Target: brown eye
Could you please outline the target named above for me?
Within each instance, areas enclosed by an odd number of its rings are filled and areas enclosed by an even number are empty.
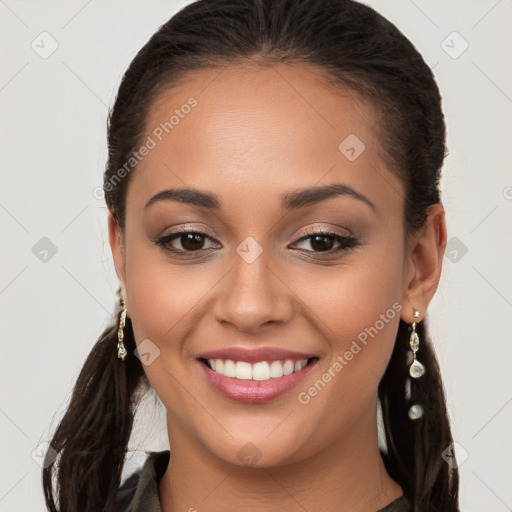
[[[188,233],[180,235],[179,240],[183,248],[188,251],[195,251],[203,248],[204,243],[204,239],[203,235],[196,233]]]
[[[156,244],[165,248],[165,249],[174,253],[180,253],[185,254],[188,252],[197,252],[208,249],[204,247],[206,241],[213,241],[209,236],[204,233],[196,231],[180,231],[164,236],[155,242]],[[176,245],[180,245],[182,247],[176,247]]]
[[[340,251],[355,247],[360,244],[354,236],[331,231],[320,230],[318,231],[311,231],[297,241],[300,242],[307,241],[312,249],[306,249],[306,252],[321,253],[336,253]],[[338,248],[333,248],[334,244],[338,244]]]

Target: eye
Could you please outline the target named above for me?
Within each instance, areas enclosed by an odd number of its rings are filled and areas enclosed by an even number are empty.
[[[307,242],[313,250],[306,249],[306,252],[321,253],[326,253],[330,254],[353,248],[359,245],[357,238],[352,235],[339,233],[334,231],[319,228],[306,231],[306,235],[300,238],[297,242],[309,241]],[[333,248],[334,244],[338,244],[338,248]]]
[[[318,228],[316,229],[307,230],[305,235],[298,239],[296,243],[303,243],[307,241],[312,249],[305,249],[305,252],[321,254],[331,254],[350,249],[360,245],[358,239],[351,235],[324,229]],[[185,255],[210,249],[204,246],[206,241],[213,242],[213,248],[219,248],[220,244],[203,232],[194,230],[181,230],[164,236],[154,242],[155,244],[176,255]],[[336,248],[332,247],[338,244]],[[182,247],[176,247],[178,245]]]
[[[156,244],[163,247],[169,251],[178,254],[185,254],[189,252],[198,252],[206,249],[204,246],[205,241],[210,241],[219,246],[216,242],[203,232],[190,230],[182,230],[166,235],[155,241]],[[172,245],[178,243],[182,248],[177,248]]]

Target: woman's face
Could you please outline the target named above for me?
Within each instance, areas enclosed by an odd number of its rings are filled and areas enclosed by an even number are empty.
[[[182,446],[188,442],[208,455],[236,464],[276,465],[300,460],[336,446],[355,450],[367,436],[376,434],[375,417],[378,385],[391,356],[400,316],[409,323],[413,314],[407,287],[415,272],[404,244],[404,186],[383,164],[375,131],[376,115],[370,105],[345,92],[328,87],[314,67],[278,65],[267,67],[250,64],[194,72],[158,99],[148,117],[137,169],[132,172],[127,193],[124,248],[118,244],[116,226],[110,217],[111,240],[116,269],[125,291],[127,309],[149,381],[167,409],[171,445]],[[209,358],[224,360],[215,373],[204,361],[210,351],[228,351]],[[191,189],[214,198],[189,193],[179,196],[161,192]],[[303,370],[295,362],[303,358],[310,360]],[[169,237],[184,230],[197,234]],[[324,191],[337,184],[337,193]]]

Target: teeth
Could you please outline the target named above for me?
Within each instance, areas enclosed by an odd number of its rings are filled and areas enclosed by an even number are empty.
[[[299,371],[307,365],[307,359],[299,361],[288,360],[282,361],[263,361],[252,364],[247,362],[239,361],[215,359],[207,359],[212,370],[227,377],[236,378],[240,380],[252,380],[265,381],[274,378],[278,378]]]
[[[235,377],[236,375],[236,367],[234,361],[230,360],[226,360],[224,363],[223,374],[224,376],[231,377]]]
[[[249,363],[240,361],[236,363],[236,370],[235,377],[238,379],[244,380],[248,380],[252,379],[252,365]]]
[[[279,361],[273,361],[270,366],[269,370],[270,376],[271,378],[275,378],[282,377],[284,373],[284,369],[283,364]]]
[[[269,366],[268,362],[264,361],[263,362],[259,362],[252,365],[252,380],[268,380],[272,377],[276,377],[272,373],[272,366],[274,365]]]

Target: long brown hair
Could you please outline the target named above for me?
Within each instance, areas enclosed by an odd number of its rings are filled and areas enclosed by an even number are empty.
[[[256,59],[261,62],[302,62],[317,65],[335,84],[352,90],[369,99],[380,114],[380,123],[376,126],[384,151],[383,158],[405,185],[404,227],[407,234],[417,231],[424,223],[428,206],[440,201],[439,180],[445,153],[445,127],[440,95],[432,72],[409,40],[391,23],[369,7],[352,0],[203,0],[189,4],[161,26],[137,54],[124,74],[108,120],[108,160],[104,176],[105,202],[123,232],[125,224],[126,187],[136,167],[126,172],[126,165],[133,151],[141,146],[147,113],[160,92],[173,86],[191,70],[245,62]],[[57,460],[44,469],[42,476],[47,508],[53,512],[86,512],[113,511],[136,409],[142,391],[150,387],[139,358],[131,357],[122,362],[116,357],[117,323],[104,331],[92,349],[77,379],[68,408],[49,444],[58,452]],[[415,512],[458,512],[458,470],[444,461],[441,453],[453,442],[439,367],[424,320],[418,324],[417,331],[421,340],[421,360],[427,369],[426,375],[413,382],[410,400],[405,395],[409,327],[401,319],[395,345],[389,365],[379,385],[378,394],[382,407],[387,449],[383,457],[388,474],[401,485]],[[130,356],[136,347],[131,324],[127,317],[125,331],[125,346]],[[423,404],[423,418],[411,422],[407,413],[412,402]]]

